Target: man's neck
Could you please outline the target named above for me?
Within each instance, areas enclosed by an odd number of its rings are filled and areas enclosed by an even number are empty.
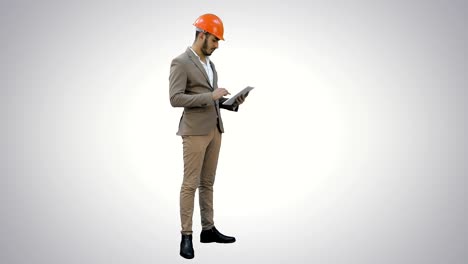
[[[196,45],[192,45],[192,50],[196,52],[195,53],[201,58],[199,59],[206,63],[206,57],[202,52],[200,48]]]

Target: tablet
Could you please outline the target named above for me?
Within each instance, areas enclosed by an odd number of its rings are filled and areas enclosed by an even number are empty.
[[[251,90],[255,88],[253,87],[248,86],[224,102],[223,101],[223,105],[232,105],[236,100],[236,98],[242,95],[246,94],[251,91]]]

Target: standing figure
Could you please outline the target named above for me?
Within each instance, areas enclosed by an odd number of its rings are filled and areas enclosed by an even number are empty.
[[[183,53],[174,59],[171,64],[169,82],[170,102],[173,107],[184,107],[177,134],[182,137],[183,149],[184,175],[180,193],[180,208],[181,230],[182,237],[180,245],[180,256],[190,259],[194,257],[194,252],[192,242],[192,219],[194,208],[194,201],[195,193],[198,187],[202,230],[200,236],[200,242],[205,243],[215,242],[220,243],[234,243],[236,238],[224,235],[215,228],[213,217],[213,189],[221,143],[222,134],[224,131],[220,108],[238,112],[239,105],[243,103],[246,96],[239,97],[234,104],[228,106],[221,104],[229,98],[223,97],[231,94],[224,88],[218,88],[218,78],[215,66],[209,56],[217,49],[219,40],[223,40],[224,27],[220,18],[212,14],[203,14],[193,24],[196,28],[195,40],[192,45]]]

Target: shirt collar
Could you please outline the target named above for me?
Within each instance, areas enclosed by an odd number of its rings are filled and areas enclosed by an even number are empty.
[[[205,64],[201,59],[197,53],[193,50],[191,46],[189,47],[190,49],[194,54],[200,61],[201,62],[204,64]],[[209,65],[210,63],[210,61],[209,56],[205,56],[206,60],[206,65]]]

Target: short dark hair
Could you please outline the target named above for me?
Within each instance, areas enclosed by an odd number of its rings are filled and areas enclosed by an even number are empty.
[[[202,33],[203,33],[208,37],[210,35],[212,35],[215,39],[215,40],[219,41],[220,39],[212,34],[208,32],[204,31],[201,31],[197,30],[195,34],[195,42],[196,40],[197,39],[199,34]]]

